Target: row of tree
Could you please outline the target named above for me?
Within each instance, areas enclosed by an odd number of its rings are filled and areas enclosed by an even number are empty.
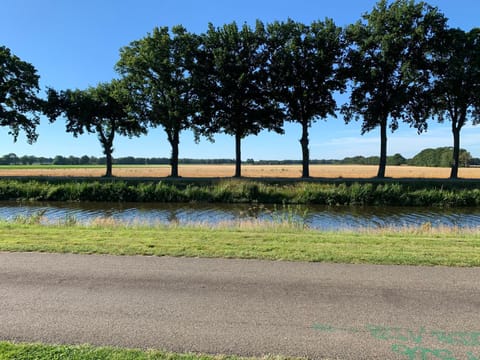
[[[106,165],[107,161],[106,157],[98,157],[85,155],[81,156],[66,156],[58,155],[54,157],[39,157],[31,155],[17,156],[14,152],[0,157],[0,165]],[[159,158],[155,157],[148,158],[140,157],[126,156],[112,159],[113,164],[120,165],[166,165],[170,164],[170,158],[162,157]],[[236,162],[231,159],[197,159],[183,158],[178,160],[182,164],[233,164]]]
[[[47,89],[47,100],[38,99],[38,76],[34,68],[13,55],[4,47],[0,48],[0,124],[8,126],[16,140],[20,128],[26,131],[28,141],[35,141],[39,117],[37,113],[27,117],[26,112],[44,112],[52,122],[60,116],[66,117],[66,131],[76,136],[86,132],[96,132],[106,157],[107,176],[111,176],[114,134],[137,136],[144,134],[151,128],[162,127],[171,146],[171,176],[177,177],[180,132],[191,128],[198,139],[202,135],[212,140],[216,133],[224,133],[235,137],[236,161],[235,177],[241,176],[241,139],[267,129],[282,134],[284,121],[298,122],[302,127],[302,177],[309,177],[309,129],[314,121],[341,113],[347,121],[362,120],[362,134],[380,127],[381,144],[378,177],[383,179],[387,162],[387,129],[395,131],[403,121],[421,132],[427,130],[427,120],[435,117],[440,121],[450,120],[454,139],[451,177],[456,178],[458,174],[460,147],[460,131],[469,118],[476,124],[480,118],[480,29],[466,31],[448,28],[445,16],[437,9],[425,3],[411,0],[380,0],[371,12],[364,15],[357,23],[341,28],[328,19],[307,25],[291,20],[266,24],[258,21],[254,27],[232,23],[217,27],[210,24],[204,34],[192,34],[183,27],[159,28],[120,50],[120,59],[115,67],[121,78],[83,90],[63,90]],[[334,94],[350,89],[349,102],[338,107]]]
[[[14,152],[0,157],[0,165],[106,165],[106,157],[99,157],[84,155],[80,157],[76,156],[66,156],[58,155],[54,157],[39,157],[31,155],[26,155],[18,157]],[[410,159],[404,157],[398,153],[387,157],[387,165],[397,166],[404,165],[435,167],[450,167],[452,158],[453,151],[453,147],[442,147],[440,148],[423,150]],[[342,159],[312,159],[309,164],[326,165],[377,165],[379,162],[379,156],[373,156],[367,157],[361,156],[355,156]],[[170,164],[170,158],[150,158],[127,156],[113,159],[113,164],[122,165],[166,165]],[[184,165],[215,164],[235,164],[235,160],[231,159],[200,159],[180,158],[179,163]],[[260,160],[248,159],[242,164],[255,165],[297,165],[302,163],[298,160]],[[464,149],[460,149],[460,166],[467,167],[471,165],[480,165],[480,158],[472,158],[471,154]]]

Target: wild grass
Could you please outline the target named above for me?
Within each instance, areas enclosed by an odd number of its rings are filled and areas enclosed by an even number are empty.
[[[150,226],[139,224],[125,224],[105,219],[101,219],[87,224],[67,224],[43,225],[30,222],[0,222],[0,251],[21,251],[92,254],[205,257],[322,262],[412,265],[480,266],[480,230],[476,228],[467,229],[453,228],[437,228],[427,224],[419,228],[367,229],[352,231],[319,231],[302,228],[288,222],[276,223],[266,223],[256,220],[245,222],[234,222],[215,225],[206,224],[172,225],[161,224]]]
[[[441,207],[480,206],[480,190],[477,183],[403,182],[371,182],[355,183],[293,182],[275,183],[246,180],[228,180],[201,182],[197,181],[161,181],[133,182],[112,180],[108,181],[34,181],[0,180],[0,200],[71,201],[145,202],[196,202],[290,204],[347,205],[439,206]]]
[[[95,347],[87,345],[76,346],[35,344],[4,342],[0,342],[0,360],[58,360],[62,359],[77,360],[146,360],[286,360],[286,357],[276,356],[267,356],[259,358],[247,358],[234,356],[220,355],[190,354],[180,354],[155,350],[146,350],[124,349],[109,347]]]

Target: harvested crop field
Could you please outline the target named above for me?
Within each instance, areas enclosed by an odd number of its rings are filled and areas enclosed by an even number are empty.
[[[30,177],[101,177],[106,172],[104,167],[75,167],[47,166],[17,167],[10,167],[0,168],[0,177],[15,177],[19,176]],[[356,165],[311,165],[310,170],[311,176],[317,178],[372,178],[376,176],[378,166]],[[259,178],[299,178],[301,174],[301,165],[242,165],[242,175],[246,177]],[[449,178],[450,168],[417,167],[409,166],[389,166],[386,171],[386,176],[393,178]],[[179,170],[180,176],[190,178],[204,178],[231,177],[234,173],[234,165],[180,165]],[[160,166],[146,165],[144,166],[113,166],[113,176],[124,178],[156,178],[167,177],[170,173],[170,166]],[[459,173],[459,178],[480,179],[480,168],[460,168]]]

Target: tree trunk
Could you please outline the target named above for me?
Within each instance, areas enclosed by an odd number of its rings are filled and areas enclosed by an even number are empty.
[[[377,177],[381,179],[385,178],[385,174],[387,158],[387,119],[382,119],[380,126],[381,145],[380,148],[380,161],[378,170]]]
[[[310,177],[309,172],[309,149],[308,128],[308,122],[306,121],[302,121],[302,137],[300,140],[301,145],[302,149],[302,178],[308,178]]]
[[[450,176],[451,179],[457,179],[458,177],[459,162],[460,144],[460,128],[452,124],[452,129],[454,141],[453,148],[453,159]]]
[[[112,165],[113,161],[112,156],[112,147],[110,146],[106,146],[104,150],[104,152],[106,156],[106,172],[105,177],[112,177]]]
[[[170,177],[176,178],[179,177],[178,169],[179,155],[179,132],[175,130],[172,137],[169,136],[169,141],[171,145],[172,151],[170,164],[171,162],[171,173]]]
[[[236,158],[235,169],[235,173],[234,177],[241,177],[241,137],[239,133],[236,133],[235,137],[236,147]]]
[[[97,129],[97,130],[100,141],[101,144],[103,148],[103,152],[106,157],[106,173],[103,177],[112,177],[112,165],[113,161],[112,156],[113,151],[114,129],[112,129],[108,136],[105,136],[104,132],[101,128]]]

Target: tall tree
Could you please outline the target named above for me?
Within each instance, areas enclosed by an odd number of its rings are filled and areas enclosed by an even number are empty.
[[[302,177],[309,178],[309,140],[308,135],[309,129],[314,121],[319,118],[325,118],[330,115],[335,117],[336,102],[333,96],[333,92],[344,90],[345,82],[339,75],[338,71],[343,51],[341,35],[343,31],[328,19],[324,22],[314,22],[309,26],[290,20],[286,22],[275,22],[267,26],[267,47],[270,58],[270,65],[268,70],[272,79],[273,90],[278,99],[283,105],[287,120],[300,123],[302,127],[302,135],[300,142],[302,149]]]
[[[129,95],[121,81],[114,80],[109,83],[103,83],[85,90],[67,90],[59,92],[52,89],[48,89],[48,99],[46,103],[46,113],[52,122],[59,116],[64,115],[66,119],[66,131],[71,133],[76,137],[86,132],[91,133],[96,133],[106,157],[106,172],[105,177],[112,177],[113,145],[115,134],[127,136],[138,136],[147,132],[144,125],[129,116]]]
[[[434,98],[435,106],[435,111],[441,123],[447,118],[451,123],[451,128],[453,136],[453,155],[450,178],[454,179],[458,177],[458,170],[460,163],[460,133],[462,128],[471,117],[474,124],[480,123],[480,29],[476,28],[468,32],[458,29],[449,29],[445,35],[436,55],[436,65]]]
[[[419,134],[425,130],[432,107],[430,90],[431,74],[430,70],[432,53],[439,35],[445,27],[446,19],[439,11],[423,2],[416,3],[412,0],[395,0],[390,4],[385,0],[380,0],[370,13],[363,15],[363,20],[348,27],[346,32],[349,43],[347,62],[352,82],[351,101],[342,108],[347,122],[354,118],[362,118],[362,135],[380,126],[381,139],[380,162],[377,176],[382,179],[385,175],[387,156],[387,127],[394,131],[399,127],[399,121],[405,122],[416,128]]]
[[[9,127],[9,132],[16,142],[21,129],[25,132],[29,143],[35,142],[38,136],[36,132],[36,128],[39,123],[39,112],[42,106],[42,102],[37,96],[39,89],[39,76],[33,65],[24,61],[12,54],[10,50],[4,46],[0,46],[0,126],[5,126]]]
[[[165,131],[172,150],[171,157],[171,177],[179,177],[178,164],[180,135],[181,131],[192,127],[191,118],[197,112],[198,102],[192,90],[191,77],[191,69],[195,60],[195,55],[199,45],[198,37],[188,32],[181,26],[172,27],[171,34],[167,27],[156,28],[143,39],[133,42],[128,46],[121,49],[120,58],[116,68],[126,79],[129,85],[131,97],[134,101],[134,114],[139,122],[147,120],[152,127],[162,126]]]
[[[196,119],[196,124],[202,134],[209,136],[221,132],[235,137],[235,151],[236,157],[234,177],[241,177],[241,140],[249,135],[257,135],[263,130],[272,130],[278,133],[283,133],[283,115],[277,103],[269,94],[269,75],[267,71],[267,53],[265,49],[265,30],[263,24],[258,20],[254,29],[245,24],[239,29],[236,23],[227,24],[217,29],[210,23],[207,33],[203,35],[201,50],[197,58],[197,63],[194,73],[194,84],[201,103],[199,115]]]

